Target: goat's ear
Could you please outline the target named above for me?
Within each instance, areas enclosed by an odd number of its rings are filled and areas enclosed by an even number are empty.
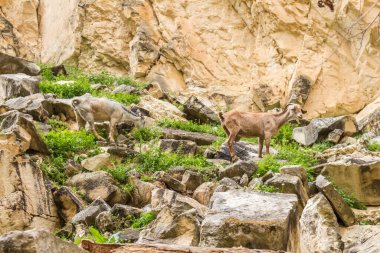
[[[302,109],[301,108],[301,112],[304,114],[308,113],[307,112],[306,110]]]

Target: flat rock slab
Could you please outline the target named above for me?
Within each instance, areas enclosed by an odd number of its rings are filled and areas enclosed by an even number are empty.
[[[235,142],[234,145],[235,152],[238,158],[242,160],[249,160],[254,158],[258,158],[258,144],[253,144],[246,142],[242,141],[238,141],[240,142]],[[219,150],[214,158],[221,159],[231,160],[230,152],[226,143],[224,143]],[[270,147],[270,152],[271,154],[275,154],[278,152],[274,148]],[[266,153],[265,150],[265,146],[263,149],[263,155],[267,154]]]
[[[0,75],[0,102],[12,98],[22,96],[26,96],[40,92],[38,84],[42,79],[39,77],[29,76],[24,74],[8,74],[4,75]]]
[[[282,253],[280,252],[286,253],[283,251],[261,250],[256,249],[236,248],[218,248],[200,247],[182,246],[176,245],[154,244],[128,244],[124,246],[112,251],[112,253],[127,253],[131,252],[138,253],[174,253],[172,252],[181,253]],[[90,251],[93,253],[100,253],[100,251],[96,252]],[[107,253],[107,251],[102,251],[103,253]]]
[[[205,133],[191,132],[177,129],[165,128],[161,129],[162,135],[163,133],[163,138],[167,139],[184,140],[189,140],[193,141],[198,145],[209,145],[216,141],[217,140],[217,136],[210,134]]]
[[[31,76],[35,76],[39,74],[40,73],[40,69],[38,65],[30,61],[28,61],[24,59],[12,56],[2,53],[0,53],[0,74],[12,74],[23,73]]]
[[[253,191],[235,190],[231,190],[226,192],[215,192],[211,200],[210,209],[202,223],[201,228],[201,237],[200,246],[205,247],[237,247],[241,246],[254,249],[288,250],[294,252],[298,252],[298,244],[297,231],[298,227],[297,204],[298,200],[296,195],[291,194],[266,193]]]
[[[316,180],[316,185],[320,192],[324,193],[323,194],[329,201],[338,217],[342,220],[345,225],[348,226],[353,225],[355,222],[355,216],[352,210],[335,189],[332,183],[327,180],[324,176],[320,175],[319,175]]]
[[[341,188],[346,192],[356,197],[361,203],[368,205],[373,205],[375,206],[380,205],[380,161],[375,162],[357,163],[352,161],[350,162],[339,162],[330,163],[326,165],[322,171],[322,175],[326,176],[328,178],[336,185]]]

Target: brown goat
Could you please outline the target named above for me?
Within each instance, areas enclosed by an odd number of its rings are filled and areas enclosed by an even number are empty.
[[[261,159],[264,139],[265,139],[266,149],[266,154],[269,154],[270,138],[275,135],[283,124],[292,119],[298,120],[303,117],[303,113],[307,113],[297,104],[288,104],[282,112],[244,112],[233,110],[226,113],[219,113],[221,124],[228,137],[227,142],[232,161],[236,161],[237,159],[233,145],[235,140],[238,140],[242,137],[259,137],[259,156]]]

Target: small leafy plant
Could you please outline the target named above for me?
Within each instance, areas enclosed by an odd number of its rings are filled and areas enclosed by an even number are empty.
[[[353,208],[361,210],[366,210],[367,208],[365,205],[360,202],[353,196],[349,194],[342,189],[337,187],[338,186],[334,186],[336,190],[341,196],[348,205]]]
[[[157,129],[153,128],[144,127],[142,128],[136,128],[132,130],[132,137],[141,143],[145,143],[155,139],[158,139],[161,135],[161,134]]]
[[[279,192],[279,189],[277,187],[263,184],[258,184],[254,189],[258,191],[267,192],[273,193],[274,192]]]
[[[137,219],[132,223],[131,228],[137,229],[141,229],[146,226],[154,220],[156,219],[156,216],[154,212],[151,211],[146,213],[141,214],[140,218]]]

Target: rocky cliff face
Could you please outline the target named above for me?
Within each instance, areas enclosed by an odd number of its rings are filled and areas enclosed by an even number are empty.
[[[328,5],[329,1],[306,1],[202,0],[173,1],[163,0],[28,0],[0,0],[0,32],[2,36],[0,43],[1,51],[33,60],[56,64],[66,61],[94,71],[106,70],[118,74],[130,74],[135,77],[158,83],[165,90],[175,93],[195,93],[215,101],[220,106],[241,107],[247,109],[264,110],[285,104],[289,99],[304,103],[309,117],[338,115],[357,112],[379,95],[380,81],[380,41],[379,22],[380,4],[375,0],[334,1],[333,5]]]

